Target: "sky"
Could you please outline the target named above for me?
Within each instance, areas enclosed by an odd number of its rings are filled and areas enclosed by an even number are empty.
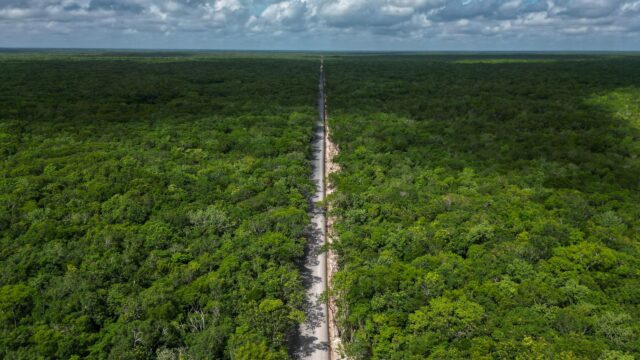
[[[640,0],[288,0],[282,1],[252,0],[0,0],[0,47],[193,49],[407,51],[564,51],[583,51],[587,50],[626,51],[640,50]]]

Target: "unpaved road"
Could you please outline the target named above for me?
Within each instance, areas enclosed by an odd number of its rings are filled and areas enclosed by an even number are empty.
[[[326,220],[324,209],[315,204],[325,199],[325,146],[324,73],[323,64],[321,60],[319,85],[318,106],[319,116],[315,128],[315,134],[312,146],[312,178],[316,186],[316,191],[312,199],[312,228],[307,249],[305,268],[303,272],[304,280],[307,293],[307,321],[301,325],[299,338],[296,345],[295,356],[300,359],[319,360],[329,360],[329,335],[327,323],[327,308],[326,303],[319,301],[319,297],[327,290],[327,270],[326,255],[323,249],[326,239]]]

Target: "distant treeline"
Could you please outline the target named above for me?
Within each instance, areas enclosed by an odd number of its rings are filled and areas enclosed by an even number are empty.
[[[318,62],[290,60],[209,58],[196,61],[113,61],[70,54],[71,59],[34,57],[0,61],[0,313],[0,359],[135,359],[286,358],[287,342],[303,319],[304,291],[298,264],[303,255],[309,196],[313,191],[308,160],[314,120]]]
[[[352,359],[631,359],[640,355],[640,58],[631,56],[463,55],[339,57],[325,58],[332,134],[340,149],[338,160],[343,171],[334,177],[338,192],[330,200],[339,219],[337,249],[341,269],[336,277],[340,327],[347,352]]]

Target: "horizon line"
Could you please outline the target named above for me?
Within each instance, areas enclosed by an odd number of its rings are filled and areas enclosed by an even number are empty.
[[[186,52],[254,52],[267,53],[271,52],[278,53],[568,53],[572,54],[589,53],[640,53],[640,49],[636,50],[606,50],[602,49],[592,50],[545,50],[541,49],[519,50],[418,50],[414,49],[396,50],[363,49],[349,50],[325,49],[255,49],[247,48],[243,49],[223,48],[146,48],[124,47],[106,47],[102,48],[98,47],[8,47],[0,46],[0,52],[5,51],[26,51],[33,50],[42,51],[46,50],[61,51],[127,51]]]

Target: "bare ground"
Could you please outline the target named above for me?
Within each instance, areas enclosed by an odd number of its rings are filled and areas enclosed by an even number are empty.
[[[324,97],[325,103],[324,109],[325,127],[325,171],[326,197],[334,192],[334,184],[330,183],[329,176],[333,173],[340,171],[339,165],[333,161],[338,154],[338,146],[331,141],[330,130],[327,119],[326,93]],[[341,359],[345,358],[341,354],[341,346],[340,333],[336,322],[337,306],[335,296],[330,294],[328,308],[329,334],[330,352],[330,359]],[[328,215],[326,219],[326,232],[327,242],[329,246],[326,259],[327,263],[327,281],[331,289],[334,275],[338,269],[337,253],[330,247],[337,235],[333,226],[335,222],[335,216],[330,215],[332,209],[330,201],[327,205]]]

